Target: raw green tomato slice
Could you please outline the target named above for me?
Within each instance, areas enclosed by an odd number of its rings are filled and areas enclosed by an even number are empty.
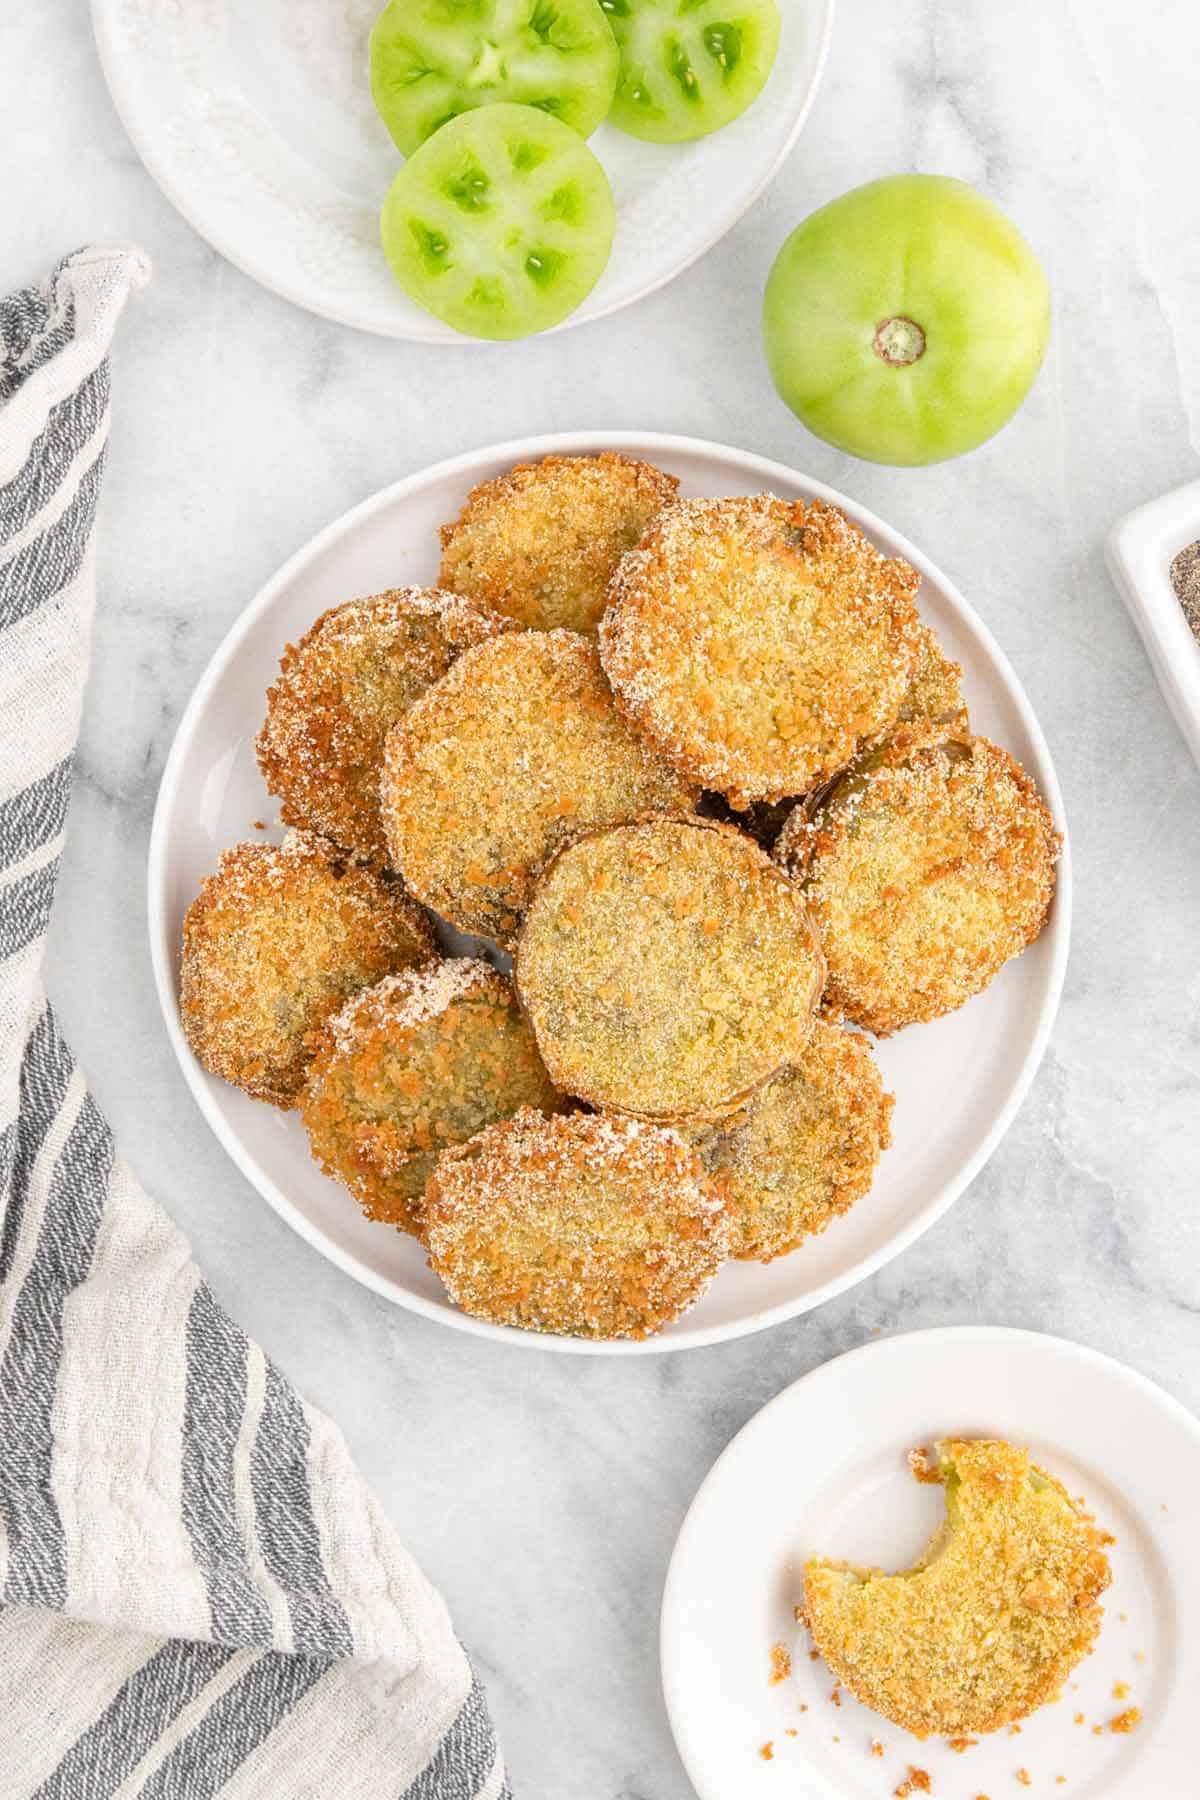
[[[615,222],[613,197],[603,168],[579,134],[546,113],[527,106],[501,103],[465,112],[442,127],[405,162],[388,192],[380,219],[383,246],[398,282],[413,299],[457,331],[489,339],[515,339],[545,330],[569,315],[591,290],[609,259]]]
[[[620,57],[599,0],[391,0],[371,31],[369,51],[371,90],[377,107],[396,145],[407,157],[448,120],[468,110],[498,101],[533,105],[587,137],[602,120],[611,105]]]
[[[609,122],[635,137],[665,144],[703,137],[729,124],[759,95],[777,54],[780,23],[776,0],[601,0],[620,50],[620,68]]]

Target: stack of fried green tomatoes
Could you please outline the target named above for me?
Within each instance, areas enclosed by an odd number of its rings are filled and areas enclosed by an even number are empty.
[[[605,171],[585,140],[604,121],[638,138],[673,145],[708,135],[736,119],[760,93],[776,55],[780,28],[776,0],[390,0],[370,34],[370,80],[375,103],[405,162],[387,194],[381,217],[382,244],[398,283],[415,301],[454,329],[476,337],[511,340],[548,329],[568,316],[590,292],[608,263],[616,221],[613,197]]]

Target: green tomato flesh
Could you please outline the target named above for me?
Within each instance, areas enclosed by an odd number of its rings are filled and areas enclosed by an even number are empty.
[[[620,68],[609,122],[635,137],[662,143],[681,142],[705,136],[732,122],[758,96],[770,72],[778,46],[780,23],[776,0],[601,0],[620,50]]]
[[[536,106],[587,137],[607,114],[613,97],[619,61],[615,40],[598,0],[391,0],[372,29],[369,47],[370,79],[373,99],[397,147],[408,157],[449,119],[483,105],[505,101]]]
[[[809,430],[835,446],[870,461],[901,465],[929,464],[955,456],[980,445],[1004,425],[1024,400],[1041,364],[1049,332],[1049,297],[1045,274],[1025,239],[999,209],[966,183],[945,177],[911,175],[886,178],[860,187],[812,214],[788,237],[771,271],[764,296],[764,336],[769,365],[778,392]]]
[[[530,107],[500,103],[466,112],[445,125],[405,162],[388,192],[381,216],[382,244],[398,282],[415,301],[459,332],[490,339],[515,339],[544,330],[564,319],[589,293],[609,260],[616,213],[605,171],[579,135],[549,115]]]

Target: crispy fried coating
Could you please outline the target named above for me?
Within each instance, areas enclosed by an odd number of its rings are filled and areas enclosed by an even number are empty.
[[[913,599],[920,577],[907,563],[884,557],[840,510],[823,502],[790,502],[764,496],[678,501],[663,511],[617,569],[599,636],[605,669],[624,710],[690,779],[728,796],[737,806],[804,793],[849,761],[862,741],[873,739],[895,720],[915,664],[919,621]]]
[[[325,1172],[345,1184],[367,1215],[421,1237],[425,1182],[438,1153],[526,1106],[550,1113],[567,1104],[552,1087],[509,979],[481,960],[464,958],[434,963],[389,977],[356,995],[330,1023],[300,1099],[300,1107],[313,1155]]]
[[[820,933],[830,971],[825,1008],[881,1036],[948,1013],[985,988],[1004,964],[1036,939],[1049,916],[1061,839],[1031,779],[1009,753],[982,737],[947,734],[928,728],[903,729],[794,811],[777,842],[775,858],[801,887]]]
[[[258,1098],[284,1108],[294,1105],[327,1019],[354,993],[388,973],[426,962],[437,950],[430,924],[396,879],[354,862],[334,844],[312,833],[292,829],[280,846],[245,842],[223,853],[216,872],[206,879],[184,920],[180,988],[181,1021],[192,1049],[207,1070]]]
[[[657,1119],[717,1118],[745,1101],[751,1090],[798,1057],[807,1040],[824,977],[823,959],[800,895],[750,839],[731,828],[699,819],[651,818],[588,834],[561,853],[536,888],[516,952],[515,979],[547,1067],[558,1087],[603,1108]]]
[[[961,692],[961,667],[947,658],[932,629],[921,620],[916,625],[916,661],[898,711],[898,723],[918,725],[932,723],[965,733],[969,728],[968,711]],[[773,851],[783,827],[802,796],[796,795],[773,801],[755,801],[739,809],[718,792],[708,791],[701,794],[697,809],[702,815],[734,824],[754,838],[767,852]],[[891,735],[894,725],[882,737]]]
[[[511,943],[538,871],[561,845],[584,829],[650,811],[690,811],[694,795],[669,764],[640,739],[614,706],[594,644],[574,632],[510,633],[470,649],[413,707],[388,736],[381,792],[392,859],[415,894],[461,929]]]
[[[1066,1679],[1097,1638],[1103,1610],[1097,1600],[1111,1580],[1102,1535],[1058,1480],[1030,1462],[1028,1451],[998,1440],[955,1440],[938,1445],[947,1515],[921,1561],[909,1572],[892,1575],[813,1557],[805,1566],[804,1608],[817,1648],[841,1683],[872,1709],[917,1735],[985,1733],[1013,1723],[1060,1694]]]
[[[732,1256],[766,1261],[794,1250],[806,1237],[820,1232],[869,1190],[881,1152],[889,1143],[893,1098],[886,1093],[867,1038],[817,1019],[798,1062],[756,1091],[743,1109],[721,1122],[699,1126],[682,1123],[676,1127],[699,1154],[706,1173],[724,1195],[730,1219]]]
[[[687,1310],[706,1289],[725,1256],[724,1210],[720,1198],[704,1184],[696,1157],[675,1132],[642,1121],[578,1113],[550,1118],[526,1110],[439,1157],[425,1191],[430,1261],[455,1302],[473,1315],[523,1329],[597,1338],[642,1338],[653,1334]]]
[[[546,630],[561,627],[584,633],[594,632],[606,604],[608,583],[622,554],[638,542],[649,523],[677,493],[678,481],[650,464],[607,451],[599,455],[549,456],[536,463],[522,464],[472,490],[457,520],[441,528],[443,556],[439,579],[442,585],[472,597],[530,629]]]
[[[916,655],[911,675],[897,715],[900,723],[934,723],[962,733],[969,729],[968,711],[961,690],[962,668],[947,657],[932,629],[923,621],[918,621],[916,637]]]
[[[406,587],[347,602],[323,613],[299,642],[286,646],[277,680],[267,692],[267,715],[257,740],[257,758],[269,791],[282,799],[281,815],[286,823],[316,830],[364,859],[384,861],[386,845],[379,815],[378,785],[386,733],[425,689],[444,674],[461,650],[511,626],[465,598],[433,589]]]

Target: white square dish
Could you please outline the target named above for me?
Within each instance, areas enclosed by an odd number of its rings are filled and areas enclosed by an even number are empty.
[[[1124,515],[1112,530],[1105,545],[1108,566],[1137,628],[1172,713],[1196,760],[1200,764],[1200,646],[1186,619],[1170,578],[1170,564],[1179,552],[1200,538],[1200,479]]]

